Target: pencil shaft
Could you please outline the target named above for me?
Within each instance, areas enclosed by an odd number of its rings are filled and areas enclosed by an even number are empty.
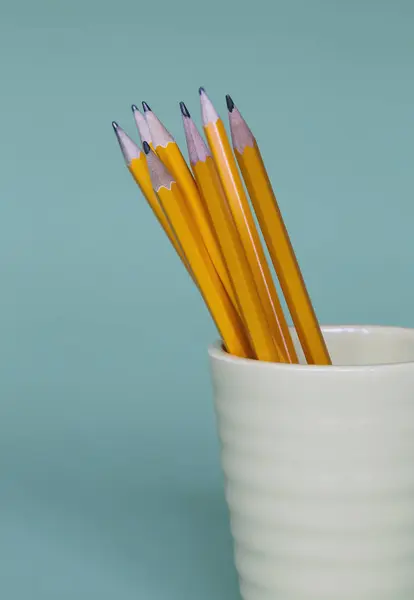
[[[269,327],[254,280],[251,270],[229,208],[212,158],[208,156],[205,161],[199,161],[192,167],[196,180],[208,206],[211,217],[219,238],[222,249],[235,290],[241,314],[253,348],[258,359],[265,361],[280,361],[281,358],[270,332]]]
[[[147,163],[144,154],[141,154],[139,158],[133,159],[128,167],[134,179],[148,203],[158,221],[181,260],[186,268],[192,276],[189,266],[172,228],[165,214],[153,189]]]
[[[189,273],[192,277],[191,271],[176,237],[163,211],[153,188],[145,154],[123,129],[114,121],[112,125],[126,164],[135,181],[138,185],[154,214]]]
[[[272,277],[248,201],[244,191],[233,153],[222,120],[218,119],[215,123],[208,123],[204,128],[213,157],[219,173],[220,179],[247,256],[266,314],[269,326],[282,359],[287,362],[298,362],[296,353],[284,315],[282,307],[278,298]]]
[[[308,363],[322,365],[331,364],[331,360],[306,287],[286,228],[258,147],[255,142],[253,147],[246,146],[241,154],[236,148],[235,153],[259,222],[276,272],[278,277],[301,344]]]
[[[184,199],[175,181],[169,189],[161,186],[157,193],[163,208],[179,240],[181,246],[197,282],[199,289],[214,320],[228,351],[236,356],[248,358],[254,357],[250,344],[244,330],[243,324],[218,275],[203,243],[201,243],[191,215],[188,210]]]
[[[232,284],[222,255],[217,237],[213,227],[207,210],[200,195],[198,188],[183,156],[178,146],[175,142],[170,142],[165,147],[161,146],[156,147],[157,154],[172,174],[183,193],[190,211],[198,228],[198,234],[203,241],[220,278],[234,305],[237,307],[237,302]]]

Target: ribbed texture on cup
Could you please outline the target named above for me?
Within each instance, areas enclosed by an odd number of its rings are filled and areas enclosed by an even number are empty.
[[[235,559],[243,600],[414,600],[414,369],[412,365],[375,371],[300,371],[244,366],[212,356],[212,363],[217,419],[222,449],[222,463],[235,547]]]

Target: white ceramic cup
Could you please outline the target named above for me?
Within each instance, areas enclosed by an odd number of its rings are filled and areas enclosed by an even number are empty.
[[[336,326],[322,328],[334,365],[327,367],[275,364],[236,358],[225,353],[218,344],[210,349],[210,355],[223,469],[242,598],[246,600],[414,600],[414,330],[388,327]]]

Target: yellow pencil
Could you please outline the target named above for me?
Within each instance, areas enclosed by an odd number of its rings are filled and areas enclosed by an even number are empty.
[[[253,352],[244,330],[243,324],[221,281],[206,249],[199,236],[192,216],[188,209],[182,193],[173,176],[154,152],[150,148],[148,144],[144,143],[144,150],[147,155],[147,161],[153,186],[171,226],[175,232],[201,293],[221,335],[228,352],[240,357],[254,357]]]
[[[322,365],[331,364],[331,360],[308,293],[286,228],[259,149],[255,139],[253,135],[231,98],[227,96],[231,134],[236,157],[250,196],[274,266],[278,277],[301,344],[308,363]]]
[[[281,357],[278,352],[272,336],[250,267],[223,191],[215,165],[210,152],[195,125],[184,103],[180,103],[190,162],[198,186],[203,196],[218,237],[221,247],[236,294],[241,314],[253,348],[258,359],[265,361],[280,361]]]
[[[200,87],[200,97],[203,123],[208,143],[218,170],[219,176],[250,265],[264,307],[271,331],[280,354],[286,362],[298,362],[297,356],[285,317],[276,290],[249,204],[237,167],[235,159],[223,124],[204,89]]]
[[[198,228],[198,234],[203,240],[210,257],[225,288],[235,306],[237,306],[236,298],[214,229],[191,172],[175,140],[146,103],[143,102],[144,112],[150,130],[155,152],[174,177],[181,190],[196,224]]]
[[[176,236],[169,223],[153,189],[149,172],[146,158],[144,153],[117,123],[113,122],[112,124],[123,155],[128,168],[134,179],[155,215],[157,219],[177,253],[181,259],[184,265],[191,274],[187,261],[178,243]]]

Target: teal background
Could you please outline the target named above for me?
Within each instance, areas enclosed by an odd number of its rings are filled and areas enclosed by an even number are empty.
[[[1,5],[0,34],[1,115],[0,322],[0,596],[6,599],[229,600],[238,598],[219,464],[206,349],[216,335],[206,311],[125,168],[111,128],[113,118],[135,136],[130,104],[145,99],[183,144],[178,102],[183,98],[199,120],[197,88],[203,84],[225,117],[224,93],[231,93],[258,138],[321,322],[357,322],[414,325],[413,233],[413,5],[412,1],[241,1],[181,2],[23,0]]]

